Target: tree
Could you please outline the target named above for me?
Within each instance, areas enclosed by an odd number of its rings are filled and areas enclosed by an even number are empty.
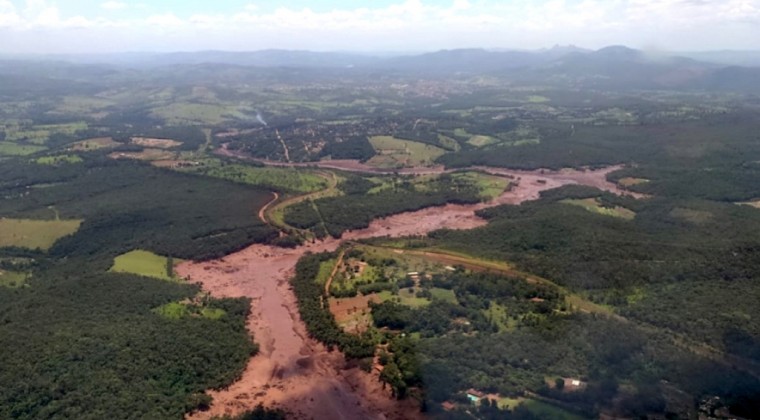
[[[172,256],[168,256],[166,260],[166,273],[167,277],[172,278],[174,277],[173,262],[173,258]]]

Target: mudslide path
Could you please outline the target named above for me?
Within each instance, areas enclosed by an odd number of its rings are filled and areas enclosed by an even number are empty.
[[[404,213],[373,221],[366,229],[346,232],[340,240],[332,239],[306,244],[294,249],[286,249],[263,245],[254,245],[220,259],[206,262],[185,262],[177,267],[177,273],[192,282],[198,282],[215,297],[249,297],[252,301],[247,326],[252,336],[260,346],[260,353],[250,360],[240,379],[224,390],[208,392],[214,399],[210,410],[189,415],[189,419],[207,419],[217,416],[238,414],[259,404],[287,409],[295,419],[413,419],[422,417],[413,401],[396,401],[374,376],[348,365],[341,352],[331,351],[309,338],[298,311],[295,296],[289,284],[296,262],[307,252],[334,251],[342,241],[384,236],[423,235],[440,228],[469,229],[484,225],[485,221],[474,214],[476,210],[502,204],[519,204],[525,201],[537,199],[542,191],[570,184],[584,184],[618,192],[617,186],[606,181],[606,175],[618,167],[594,171],[524,172],[498,169],[500,175],[519,180],[510,190],[491,202],[468,205],[448,205]]]

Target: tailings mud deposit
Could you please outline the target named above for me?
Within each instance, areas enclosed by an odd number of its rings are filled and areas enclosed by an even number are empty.
[[[250,360],[240,379],[224,390],[207,392],[213,397],[212,409],[187,416],[192,419],[205,419],[226,414],[235,415],[262,403],[266,406],[283,408],[291,413],[290,417],[300,419],[413,419],[422,417],[413,401],[396,401],[375,377],[356,368],[348,368],[344,356],[338,351],[330,351],[309,337],[299,314],[295,296],[289,284],[297,261],[307,252],[333,251],[346,239],[352,240],[383,236],[423,235],[440,228],[471,229],[487,223],[474,214],[476,210],[501,204],[516,204],[539,198],[539,192],[569,184],[583,184],[618,193],[626,193],[613,184],[606,181],[606,175],[619,167],[611,167],[602,170],[592,171],[523,172],[492,168],[475,168],[519,181],[509,190],[490,202],[471,205],[449,205],[400,214],[373,221],[368,228],[345,233],[342,239],[330,239],[292,249],[286,249],[263,245],[254,245],[220,259],[206,262],[186,262],[177,267],[177,273],[192,282],[198,282],[215,297],[249,297],[252,301],[247,326],[252,336],[260,346],[260,353]]]

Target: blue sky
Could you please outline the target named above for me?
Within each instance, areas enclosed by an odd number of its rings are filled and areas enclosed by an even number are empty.
[[[592,48],[615,44],[659,50],[760,49],[760,0],[353,0],[296,0],[292,1],[252,0],[0,0],[0,53],[97,53],[130,51],[247,50],[274,48],[355,51],[426,51],[447,48],[477,47],[492,48],[538,48],[572,44]]]

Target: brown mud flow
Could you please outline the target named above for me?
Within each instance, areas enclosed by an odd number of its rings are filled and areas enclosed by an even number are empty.
[[[198,282],[215,297],[249,297],[252,301],[247,326],[252,336],[260,346],[260,353],[250,360],[240,379],[224,390],[208,392],[214,399],[210,410],[189,415],[189,419],[205,419],[226,414],[234,415],[253,408],[258,404],[286,409],[296,419],[412,419],[422,417],[413,401],[396,401],[374,376],[355,367],[348,367],[342,354],[337,351],[330,352],[322,345],[309,338],[299,314],[295,296],[289,284],[296,262],[307,252],[334,251],[342,241],[384,236],[423,235],[440,228],[469,229],[484,225],[485,221],[474,214],[476,210],[501,204],[517,204],[538,198],[541,191],[571,184],[589,185],[620,194],[629,194],[606,180],[606,175],[620,167],[611,167],[595,171],[526,172],[492,168],[476,168],[485,171],[519,180],[513,188],[491,202],[468,205],[448,205],[404,213],[373,221],[367,229],[346,232],[340,240],[332,238],[293,249],[286,249],[263,245],[254,245],[218,260],[197,263],[186,262],[177,267],[177,273],[192,282]]]

